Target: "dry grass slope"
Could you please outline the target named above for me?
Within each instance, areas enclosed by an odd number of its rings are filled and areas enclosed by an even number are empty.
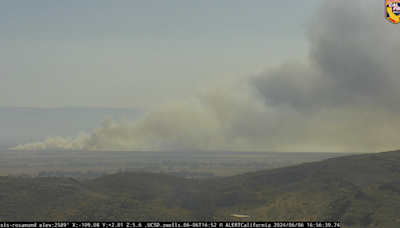
[[[20,178],[0,177],[0,220],[5,221],[63,220],[86,221],[132,221],[136,220],[151,221],[217,220],[222,221],[232,220],[231,213],[248,213],[252,220],[287,221],[333,220],[342,222],[342,227],[400,227],[400,150],[385,153],[357,155],[330,159],[321,162],[307,163],[299,165],[211,180],[188,179],[160,174],[130,172],[114,174],[88,181],[82,182],[64,178]]]

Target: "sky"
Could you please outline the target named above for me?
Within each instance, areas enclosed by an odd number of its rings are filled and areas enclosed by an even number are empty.
[[[306,57],[308,50],[304,29],[304,22],[316,6],[317,1],[312,0],[301,3],[297,1],[288,1],[284,3],[276,1],[242,1],[238,0],[220,1],[185,1],[181,0],[157,1],[90,1],[6,1],[1,3],[0,12],[0,75],[2,82],[0,86],[0,106],[52,108],[70,106],[111,107],[148,109],[170,100],[180,100],[193,95],[200,89],[208,86],[220,78],[238,78],[262,71],[288,57]]]
[[[2,76],[6,75],[0,91],[2,105],[25,105],[43,107],[78,105],[147,108],[147,114],[137,120],[115,120],[107,115],[90,134],[83,133],[66,138],[51,136],[38,142],[28,142],[12,148],[18,150],[128,150],[153,151],[216,151],[349,152],[376,152],[400,149],[400,80],[398,69],[400,28],[385,19],[384,3],[372,0],[347,1],[343,0],[327,1],[307,2],[307,6],[301,2],[255,1],[138,1],[120,2],[116,5],[82,3],[78,9],[76,4],[54,2],[49,5],[38,4],[18,6],[25,19],[17,18],[13,11],[4,6],[7,20],[15,17],[14,26],[6,24],[2,47],[8,54],[2,54]],[[22,38],[27,30],[31,35],[28,40]],[[33,9],[38,17],[31,18]]]

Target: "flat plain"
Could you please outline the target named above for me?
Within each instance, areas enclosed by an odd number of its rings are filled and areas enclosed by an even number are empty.
[[[23,174],[27,175],[36,176],[41,172],[100,172],[110,174],[122,171],[141,171],[157,173],[195,172],[200,173],[208,172],[221,177],[256,171],[293,165],[309,162],[321,161],[330,158],[345,156],[350,155],[350,153],[293,153],[271,152],[239,152],[217,151],[180,151],[176,152],[154,151],[46,151],[28,151],[0,150],[0,175],[4,176],[11,175],[19,175]]]
[[[301,164],[252,172],[226,177],[206,179],[181,177],[158,173],[124,171],[100,177],[78,181],[74,178],[56,177],[45,177],[37,178],[0,176],[0,221],[238,221],[229,214],[245,214],[251,216],[250,221],[341,221],[340,227],[378,227],[387,228],[400,226],[400,150],[388,152],[345,156],[327,159],[317,162],[308,162]]]

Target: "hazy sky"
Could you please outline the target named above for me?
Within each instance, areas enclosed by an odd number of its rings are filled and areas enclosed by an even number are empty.
[[[106,117],[93,132],[69,138],[49,137],[43,141],[27,143],[13,148],[27,150],[185,150],[199,151],[204,150],[349,152],[375,152],[400,149],[400,107],[399,46],[400,27],[385,20],[384,1],[368,0],[351,1],[345,0],[325,0],[316,6],[310,1],[286,2],[278,1],[159,1],[133,1],[96,5],[78,2],[63,7],[59,2],[2,7],[1,17],[2,31],[1,76],[5,78],[0,89],[1,105],[54,107],[80,105],[150,108],[144,117],[133,122]]]
[[[304,23],[316,6],[316,0],[301,1],[244,1],[240,0],[218,1],[207,0],[203,1],[99,1],[1,1],[0,6],[0,106],[60,107],[65,106],[93,106],[106,107],[149,108],[169,100],[180,100],[193,95],[200,88],[209,86],[219,77],[235,78],[261,72],[287,58],[303,58],[307,56],[309,49],[304,30]]]

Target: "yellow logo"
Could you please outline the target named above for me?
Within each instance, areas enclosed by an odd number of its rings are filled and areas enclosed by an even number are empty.
[[[385,0],[385,17],[391,22],[395,24],[399,23],[400,21],[400,0]]]

